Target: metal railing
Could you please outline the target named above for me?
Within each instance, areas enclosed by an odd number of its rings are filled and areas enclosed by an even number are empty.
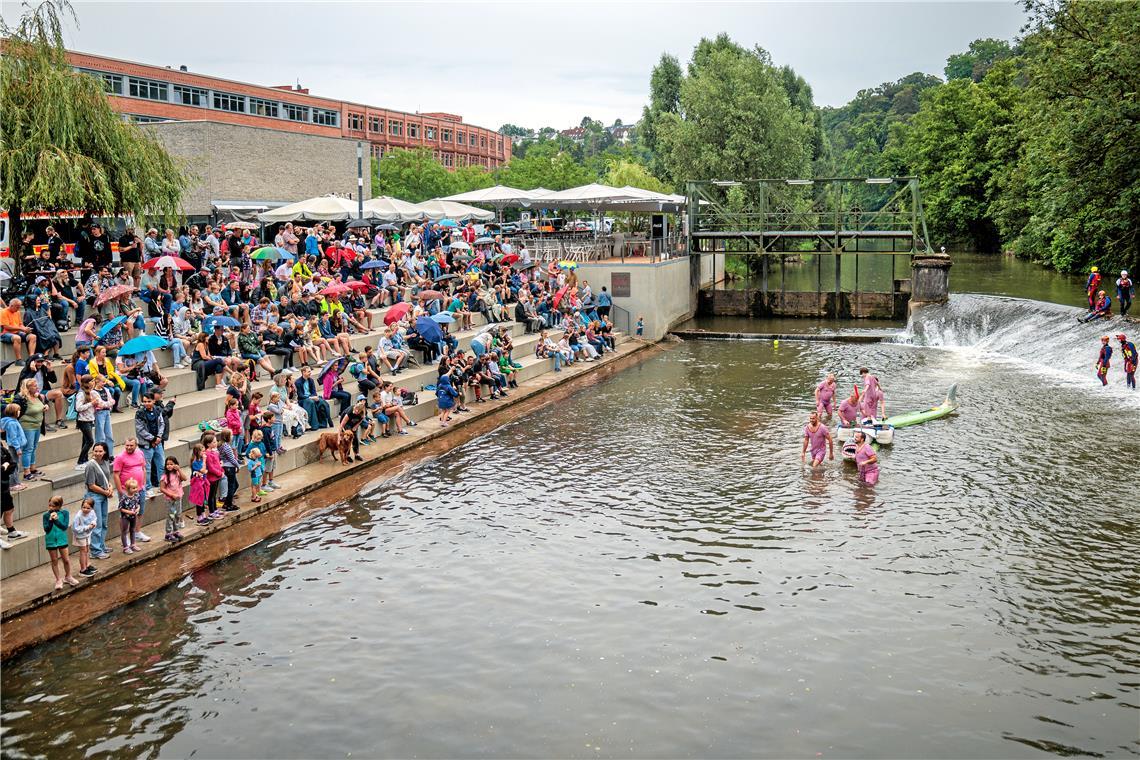
[[[661,261],[687,254],[685,237],[679,233],[665,238],[652,240],[645,238],[626,238],[622,236],[576,237],[530,236],[522,238],[534,260],[546,262],[564,260],[586,263],[610,259],[620,259],[623,263],[628,259],[643,259],[647,261]]]
[[[630,312],[616,304],[611,304],[611,310],[610,315],[615,329],[632,336],[632,321]]]

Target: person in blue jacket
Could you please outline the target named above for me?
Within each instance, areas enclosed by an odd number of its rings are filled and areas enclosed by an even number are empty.
[[[439,419],[441,427],[446,427],[449,423],[451,415],[451,410],[455,407],[455,402],[459,395],[453,386],[448,373],[443,370],[438,379],[436,385],[436,392],[437,404],[439,411]]]
[[[1102,344],[1096,365],[1097,375],[1101,381],[1103,386],[1107,386],[1107,376],[1110,366],[1110,361],[1112,356],[1113,350],[1109,342],[1109,337],[1105,336],[1101,338]]]
[[[1134,344],[1128,340],[1124,334],[1119,334],[1116,336],[1120,343],[1120,349],[1124,362],[1124,368],[1127,386],[1135,391],[1136,387],[1135,373],[1137,368],[1138,360],[1137,350]]]

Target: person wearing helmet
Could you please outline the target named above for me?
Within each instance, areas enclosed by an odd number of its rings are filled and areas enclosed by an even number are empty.
[[[1103,336],[1101,339],[1102,344],[1096,365],[1097,375],[1103,386],[1107,386],[1107,376],[1110,366],[1110,362],[1113,350],[1109,342],[1109,336]]]
[[[1088,322],[1100,319],[1105,319],[1111,316],[1111,299],[1104,290],[1099,290],[1095,304],[1087,314],[1082,318],[1078,319],[1082,322]]]
[[[1126,386],[1135,391],[1136,385],[1135,373],[1137,368],[1138,358],[1136,347],[1133,343],[1127,340],[1125,334],[1119,334],[1116,336],[1120,343],[1120,349],[1124,362],[1124,366]]]
[[[1116,282],[1116,287],[1121,316],[1127,316],[1129,310],[1134,296],[1134,285],[1130,278],[1127,270],[1121,270],[1120,277]]]
[[[1095,309],[1096,296],[1101,280],[1101,275],[1099,274],[1098,267],[1093,266],[1086,282],[1086,291],[1090,310]]]

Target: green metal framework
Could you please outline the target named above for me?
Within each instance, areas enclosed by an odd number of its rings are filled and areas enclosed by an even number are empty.
[[[881,178],[847,177],[804,179],[762,179],[731,181],[687,181],[687,245],[691,253],[704,253],[765,256],[762,263],[765,291],[767,287],[768,255],[784,257],[788,254],[814,252],[835,255],[835,291],[839,292],[841,259],[843,255],[919,254],[929,252],[927,228],[917,176]]]

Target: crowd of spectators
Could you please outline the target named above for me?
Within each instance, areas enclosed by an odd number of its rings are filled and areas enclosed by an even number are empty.
[[[478,402],[506,396],[516,384],[517,361],[507,322],[518,321],[528,333],[541,332],[535,353],[552,361],[556,372],[570,362],[596,360],[615,347],[610,296],[604,287],[596,294],[571,266],[534,262],[525,246],[501,237],[480,237],[473,226],[445,222],[337,231],[331,223],[306,227],[285,224],[266,242],[242,225],[137,231],[129,226],[117,240],[118,262],[108,233],[97,221],[81,232],[72,255],[50,227],[48,245],[38,253],[25,236],[19,276],[5,283],[9,300],[0,314],[0,338],[6,345],[2,371],[15,364],[20,372],[3,375],[5,403],[0,423],[6,446],[17,462],[4,477],[4,519],[10,539],[20,537],[11,522],[11,494],[42,475],[35,458],[41,437],[75,425],[82,436],[74,469],[83,472],[97,525],[90,537],[90,558],[108,557],[106,514],[110,496],[138,500],[140,514],[150,498],[167,497],[174,487],[163,479],[172,466],[164,453],[175,401],[163,399],[169,380],[154,352],[171,350],[174,371],[192,369],[198,392],[211,385],[227,394],[225,415],[207,423],[190,465],[190,496],[202,525],[236,508],[236,470],[249,467],[255,502],[275,487],[272,468],[287,439],[310,429],[335,428],[352,434],[351,457],[380,437],[405,434],[414,424],[404,407],[417,401],[417,392],[399,386],[396,377],[415,364],[436,364],[436,380],[416,390],[435,393],[442,425],[465,410],[465,389]],[[133,434],[116,457],[111,419],[122,412],[135,415]],[[120,348],[143,335],[162,338],[162,346],[127,354]],[[476,328],[481,330],[464,352],[453,333]],[[133,521],[123,547],[128,551],[136,540],[149,541]],[[75,329],[75,349],[64,357],[61,333]],[[181,540],[180,525],[168,522],[166,540]],[[375,335],[361,351],[354,348],[353,335]],[[67,524],[67,510],[55,509],[50,525]],[[267,393],[252,391],[262,376],[274,382]],[[130,478],[117,474],[123,456],[131,464]],[[126,494],[126,480],[135,481],[136,493]],[[393,306],[378,317],[373,309]],[[270,357],[280,356],[280,372]]]

